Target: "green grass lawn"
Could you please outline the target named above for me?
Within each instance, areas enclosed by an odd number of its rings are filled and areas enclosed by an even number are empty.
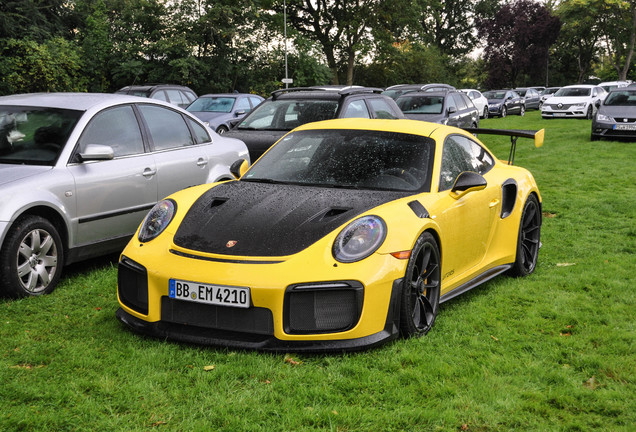
[[[0,299],[0,431],[153,431],[294,431],[317,430],[344,431],[636,431],[636,339],[635,334],[636,214],[636,142],[590,141],[590,121],[569,119],[543,120],[535,110],[524,116],[482,120],[482,128],[546,129],[545,146],[536,150],[529,140],[519,139],[516,164],[532,170],[542,192],[544,220],[538,267],[531,277],[519,279],[500,277],[443,305],[433,330],[421,339],[401,340],[370,351],[354,354],[317,356],[233,351],[173,343],[141,337],[127,330],[116,319],[116,257],[75,266],[66,270],[62,283],[52,295],[15,301]],[[508,158],[509,138],[483,135],[484,142],[502,159]]]

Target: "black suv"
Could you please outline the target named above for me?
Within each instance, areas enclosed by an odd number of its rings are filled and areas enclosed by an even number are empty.
[[[197,98],[197,94],[193,90],[186,86],[167,84],[145,84],[143,85],[133,85],[124,87],[115,92],[116,93],[151,98],[168,102],[183,108],[187,107],[191,103]]]
[[[337,118],[380,118],[389,119],[404,118],[403,114],[393,100],[389,97],[381,94],[382,89],[354,86],[340,88],[327,86],[323,87],[293,88],[274,91],[268,99],[262,103],[245,117],[229,131],[224,136],[240,139],[246,144],[249,150],[251,160],[255,161],[272,145],[285,134],[296,127],[306,123]]]

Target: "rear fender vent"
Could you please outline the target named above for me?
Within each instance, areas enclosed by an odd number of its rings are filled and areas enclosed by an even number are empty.
[[[503,183],[502,188],[502,199],[501,218],[503,219],[509,216],[513,212],[516,201],[517,189],[517,182],[513,179],[508,179]]]

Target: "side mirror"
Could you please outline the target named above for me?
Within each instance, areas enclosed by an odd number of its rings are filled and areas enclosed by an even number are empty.
[[[454,106],[452,106],[447,109],[448,114],[452,114],[456,112],[457,110],[458,109]]]
[[[244,159],[239,159],[233,163],[230,167],[230,173],[237,179],[238,179],[243,176],[249,167],[249,163]]]
[[[99,160],[110,160],[114,158],[114,152],[112,147],[107,145],[88,144],[83,152],[79,153],[79,157],[82,162],[88,161]]]
[[[486,179],[478,173],[467,171],[460,173],[455,182],[450,192],[451,196],[455,199],[458,199],[470,192],[486,189],[487,183]]]
[[[235,111],[234,115],[235,117],[239,117],[245,115],[246,113],[246,111],[244,110],[237,110],[239,111]]]
[[[240,119],[236,118],[237,119],[232,119],[228,121],[229,124],[231,128],[233,128],[239,123]]]
[[[596,100],[594,104],[598,109],[601,105],[601,100],[599,99],[600,100]]]

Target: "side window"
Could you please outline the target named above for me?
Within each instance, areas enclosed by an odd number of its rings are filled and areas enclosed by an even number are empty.
[[[143,104],[138,106],[148,127],[154,146],[154,150],[162,150],[192,145],[193,141],[190,131],[185,122],[181,114],[164,107]]]
[[[459,135],[452,135],[447,137],[443,147],[442,158],[439,191],[447,190],[451,188],[460,172],[468,171],[475,172],[483,175],[491,169],[494,163],[493,159],[487,151],[480,145],[466,137]]]
[[[162,101],[169,102],[166,93],[162,90],[155,92],[152,96],[153,99],[161,100]]]
[[[457,106],[452,96],[451,95],[447,95],[445,99],[446,106],[445,108],[447,113],[449,109],[454,108],[457,110]]]
[[[370,118],[370,115],[366,106],[364,100],[354,100],[348,104],[341,118]]]
[[[452,95],[452,96],[455,101],[458,111],[464,110],[468,108],[465,101],[464,100],[461,96],[460,94],[456,93]]]
[[[389,103],[385,100],[381,98],[369,98],[368,101],[372,109],[375,113],[375,117],[381,119],[395,119],[399,117],[399,115]]]
[[[474,108],[475,106],[473,102],[467,95],[459,93],[460,97],[463,99],[465,104],[466,104],[467,108]]]
[[[184,97],[184,101],[188,104],[189,104],[198,98],[197,97],[193,92],[187,91],[183,91]]]
[[[262,100],[258,98],[249,96],[249,99],[253,108],[257,106],[261,103]]]
[[[249,112],[251,108],[250,107],[249,100],[246,98],[240,98],[237,103],[235,109],[235,110]]]
[[[207,131],[203,126],[189,118],[186,118],[188,123],[194,132],[195,138],[197,144],[208,143],[212,141]]]
[[[127,105],[105,110],[95,115],[85,129],[79,141],[79,151],[83,152],[88,144],[92,144],[107,145],[112,147],[115,157],[144,153],[144,146],[142,137],[138,122],[131,106]]]

